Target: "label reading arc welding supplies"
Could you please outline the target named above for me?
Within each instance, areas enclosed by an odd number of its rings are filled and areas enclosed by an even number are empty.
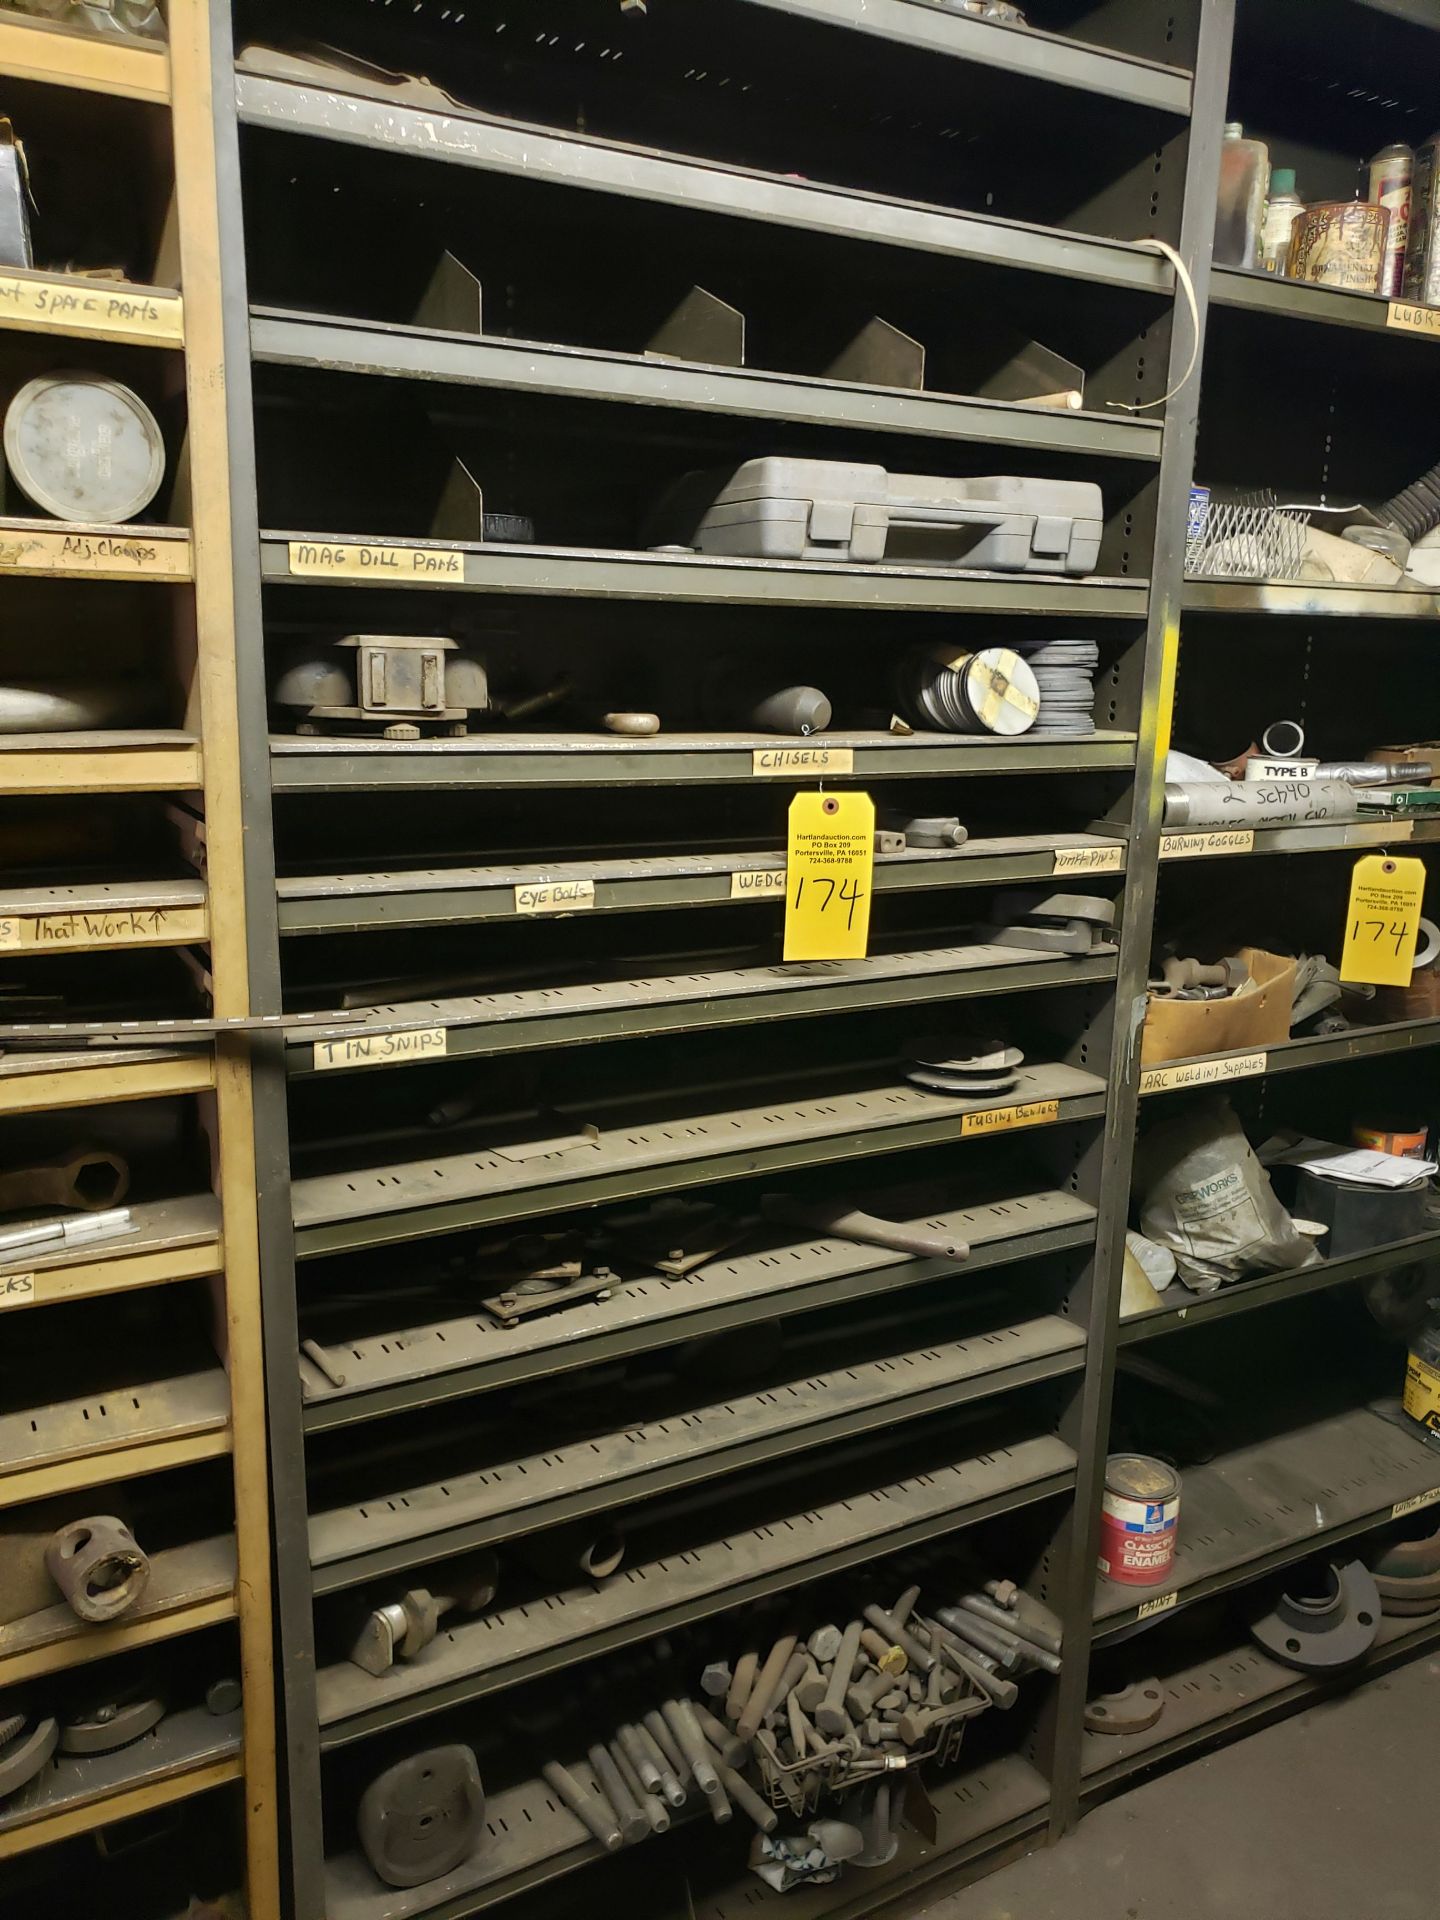
[[[36,1298],[36,1277],[33,1272],[0,1276],[0,1311],[34,1305]]]
[[[314,1042],[313,1067],[316,1072],[332,1069],[356,1068],[443,1056],[448,1050],[447,1030],[444,1026],[379,1034],[362,1034]]]
[[[59,914],[11,915],[0,918],[0,950],[47,950],[201,940],[207,938],[208,924],[205,909],[199,906],[170,909],[128,909],[68,912]]]
[[[1265,1074],[1269,1057],[1264,1050],[1204,1061],[1177,1064],[1142,1070],[1139,1092],[1143,1095],[1169,1090],[1201,1086]]]
[[[1425,334],[1440,338],[1440,309],[1391,300],[1388,305],[1387,318],[1387,327]]]
[[[1395,1519],[1440,1502],[1440,1486],[1393,1504],[1390,1518]]]
[[[784,896],[787,891],[787,873],[784,868],[777,867],[768,869],[733,872],[730,879],[730,900]]]
[[[874,862],[875,806],[868,794],[803,792],[795,794],[789,806],[786,875],[786,910],[783,956],[785,962],[863,958],[867,954]]]
[[[961,1136],[982,1135],[1058,1122],[1061,1103],[1056,1099],[972,1112],[962,1118]]]
[[[768,777],[788,775],[850,775],[853,771],[853,748],[815,745],[799,747],[769,747],[752,750],[752,777]]]
[[[73,277],[49,278],[0,273],[0,324],[24,330],[55,331],[71,335],[89,334],[104,338],[177,344],[183,341],[183,309],[180,295],[172,293],[139,291]]]
[[[1426,867],[1420,858],[1365,855],[1356,861],[1353,873],[1339,974],[1342,983],[1408,987],[1412,977],[1426,877]]]
[[[1117,844],[1112,846],[1062,849],[1055,851],[1052,872],[1055,876],[1083,873],[1107,873],[1123,871],[1125,852],[1123,846]]]
[[[591,909],[595,906],[595,883],[590,880],[523,884],[514,887],[514,907],[517,914],[563,914]]]
[[[189,538],[146,538],[141,534],[96,534],[44,529],[0,527],[0,572],[41,575],[67,573],[123,578],[189,579],[191,572],[191,548]]]
[[[1175,1591],[1141,1603],[1136,1609],[1135,1619],[1142,1620],[1169,1611],[1178,1604],[1179,1592]]]
[[[1159,859],[1206,857],[1248,853],[1254,850],[1254,829],[1188,833],[1165,834],[1160,838]]]
[[[464,551],[437,547],[421,548],[362,541],[339,543],[301,542],[288,542],[288,562],[291,575],[398,582],[409,580],[464,580]]]

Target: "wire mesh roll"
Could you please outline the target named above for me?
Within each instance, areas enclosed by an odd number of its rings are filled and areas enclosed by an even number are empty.
[[[940,648],[913,651],[902,663],[898,677],[898,702],[904,719],[920,729],[972,734],[979,733],[1013,736],[1027,732],[1034,725],[1041,703],[1034,673],[1015,650],[994,645],[966,653]]]

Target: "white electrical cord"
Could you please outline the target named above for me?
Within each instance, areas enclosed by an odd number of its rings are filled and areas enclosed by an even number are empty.
[[[1172,264],[1188,304],[1192,328],[1192,340],[1190,357],[1185,370],[1176,385],[1157,399],[1135,404],[1111,401],[1106,403],[1112,409],[1136,413],[1164,405],[1183,389],[1195,372],[1200,352],[1200,324],[1197,298],[1192,278],[1178,251],[1167,242],[1155,237],[1136,241],[1137,246],[1159,253]]]

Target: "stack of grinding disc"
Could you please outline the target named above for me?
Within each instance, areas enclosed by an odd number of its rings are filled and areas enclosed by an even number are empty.
[[[1019,653],[1004,646],[989,646],[970,653],[951,647],[918,648],[901,662],[897,679],[898,703],[905,721],[917,728],[947,732],[1015,736],[1031,729],[1041,704],[1035,676]]]
[[[1088,639],[1065,638],[1020,643],[1019,649],[1037,684],[1040,706],[1034,729],[1035,734],[1065,737],[1083,737],[1094,733],[1094,673],[1099,661],[1098,643]]]
[[[1015,1087],[1024,1057],[1022,1050],[995,1038],[957,1034],[944,1034],[919,1038],[907,1047],[906,1077],[911,1083],[932,1090],[970,1098],[1007,1093]]]

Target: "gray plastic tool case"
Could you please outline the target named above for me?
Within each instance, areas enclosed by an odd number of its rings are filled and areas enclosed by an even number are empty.
[[[881,466],[774,456],[749,460],[736,469],[689,473],[659,503],[649,529],[648,544],[681,544],[709,554],[766,559],[908,564],[992,571],[1085,574],[1095,570],[1102,528],[1103,496],[1094,483],[1010,476],[959,478],[890,473]]]

